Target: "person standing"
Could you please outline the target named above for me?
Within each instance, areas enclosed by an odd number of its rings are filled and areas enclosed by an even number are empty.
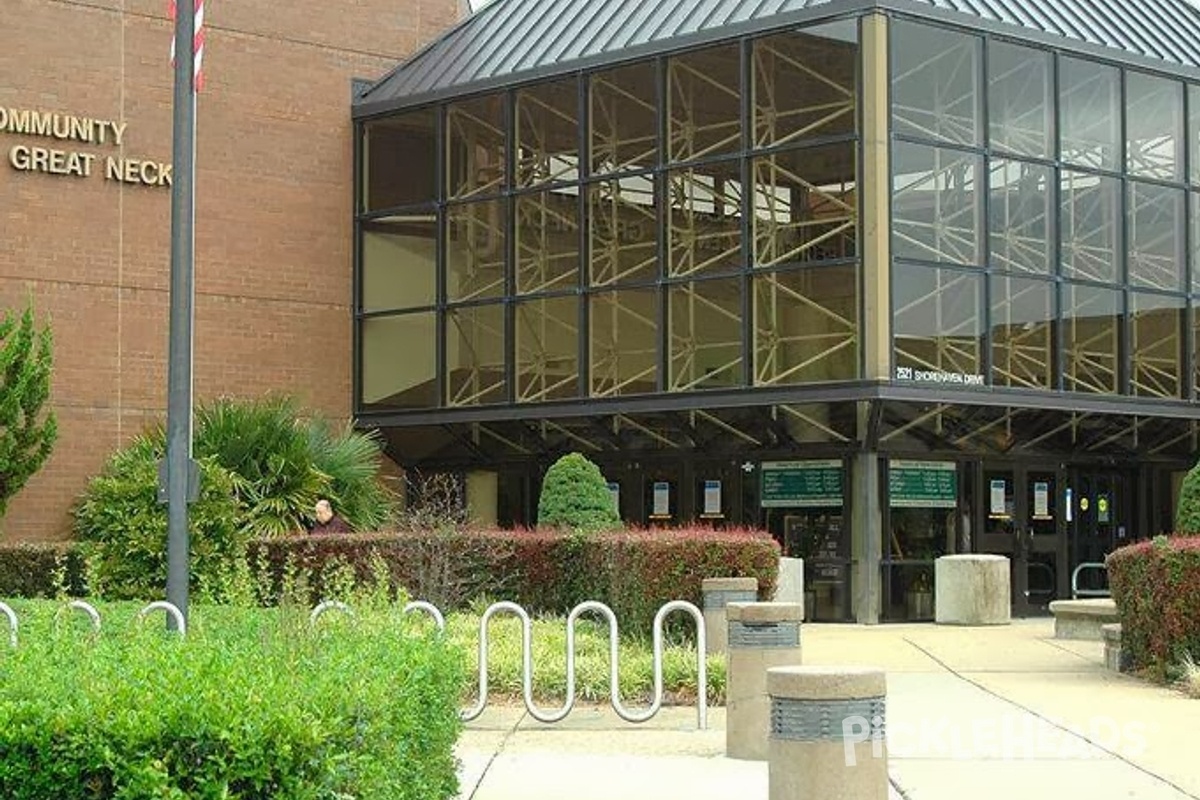
[[[330,503],[327,499],[320,499],[315,506],[315,522],[309,532],[313,534],[325,534],[348,533],[352,532],[349,526],[342,518],[335,514]]]

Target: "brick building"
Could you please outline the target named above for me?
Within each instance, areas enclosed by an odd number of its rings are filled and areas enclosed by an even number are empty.
[[[10,507],[0,541],[53,539],[67,537],[70,505],[115,448],[165,414],[170,192],[160,175],[171,158],[172,73],[168,60],[171,33],[166,2],[155,0],[5,0],[0,45],[0,306],[19,309],[32,296],[41,322],[50,319],[56,342],[52,400],[62,429],[55,454]],[[461,12],[458,0],[368,0],[347,4],[302,0],[282,8],[269,0],[211,0],[206,9],[205,88],[198,102],[195,387],[198,400],[222,394],[254,395],[269,390],[295,391],[316,410],[345,418],[351,413],[352,157],[351,78],[375,78],[454,23]]]

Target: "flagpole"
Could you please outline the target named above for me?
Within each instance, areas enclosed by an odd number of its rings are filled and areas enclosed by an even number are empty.
[[[192,0],[182,0],[176,4],[173,118],[173,167],[171,221],[171,238],[166,483],[168,512],[167,573],[166,596],[188,619],[189,583],[189,548],[188,507],[190,490],[198,476],[193,476],[192,447],[192,412],[194,289],[194,253],[195,83],[194,72],[195,8]],[[168,627],[175,624],[168,614]]]

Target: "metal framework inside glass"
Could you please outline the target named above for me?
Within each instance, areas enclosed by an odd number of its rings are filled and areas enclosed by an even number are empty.
[[[365,410],[463,407],[853,380],[860,376],[859,250],[859,22],[852,19],[696,49],[425,107],[360,124],[360,200],[357,217],[359,294],[357,308],[360,407]]]

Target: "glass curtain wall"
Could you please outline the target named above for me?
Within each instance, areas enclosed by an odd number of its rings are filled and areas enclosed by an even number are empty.
[[[1200,325],[1194,298],[1198,287],[1188,263],[1188,226],[1195,256],[1200,202],[1190,188],[1200,186],[1196,152],[1200,139],[1197,88],[1172,79],[993,38],[898,19],[891,24],[893,165],[893,335],[898,379],[1177,399],[1191,398],[1197,378],[1186,378],[1195,331]]]
[[[858,20],[846,20],[770,36],[741,40],[465,99],[362,124],[359,135],[361,195],[358,210],[360,296],[357,305],[362,410],[455,407],[852,380],[859,376],[858,109]]]

